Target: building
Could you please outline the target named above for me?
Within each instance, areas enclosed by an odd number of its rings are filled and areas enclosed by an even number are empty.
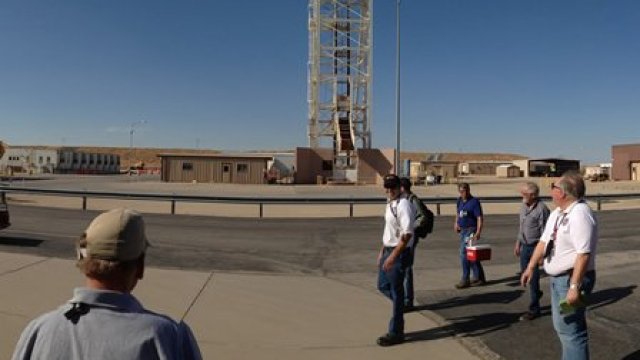
[[[497,175],[497,168],[502,165],[511,165],[510,161],[504,161],[484,160],[486,161],[471,161],[461,162],[458,167],[458,172],[462,175],[486,175],[493,176]]]
[[[248,154],[193,154],[167,153],[158,155],[161,159],[161,180],[167,182],[191,182],[216,183],[261,184],[268,182],[269,170],[268,164],[274,161],[274,155]]]
[[[316,149],[310,148],[296,148],[296,161],[295,182],[298,184],[314,184],[328,182],[343,182],[346,178],[347,182],[363,184],[380,184],[383,176],[393,171],[393,162],[395,151],[394,149],[358,149],[357,154],[358,159],[357,168],[344,170],[344,174],[340,174],[338,179],[332,178],[336,172],[334,165],[333,149],[325,148]]]
[[[511,164],[503,164],[505,165],[501,165],[496,168],[496,176],[499,177],[507,178],[516,177],[520,177],[520,169],[518,166]]]
[[[40,147],[26,146],[24,147],[9,147],[0,160],[0,170],[7,174],[21,173],[36,174],[68,173],[97,174],[110,174],[119,173],[120,159],[118,155],[111,154],[79,152],[72,148]]]
[[[640,144],[621,144],[621,145],[612,145],[612,159],[611,180],[629,180],[640,181]]]
[[[576,160],[553,158],[545,158],[541,159],[532,159],[516,160],[512,161],[514,165],[518,166],[521,172],[521,176],[526,178],[531,177],[559,177],[565,172],[570,170],[578,172],[580,171],[580,161]]]

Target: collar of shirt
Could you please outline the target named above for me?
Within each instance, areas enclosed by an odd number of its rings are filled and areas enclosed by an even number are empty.
[[[572,203],[563,211],[560,211],[566,214],[569,214],[576,205],[583,202],[583,200],[577,200]]]
[[[74,291],[74,296],[69,302],[70,304],[81,303],[93,306],[135,312],[145,311],[143,307],[133,295],[114,291],[93,289],[89,288],[76,288]]]

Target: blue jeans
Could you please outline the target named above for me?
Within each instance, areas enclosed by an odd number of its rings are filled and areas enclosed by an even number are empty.
[[[393,305],[392,316],[389,325],[388,334],[394,336],[400,336],[404,334],[404,319],[403,315],[404,299],[404,283],[405,273],[409,258],[409,249],[405,249],[396,259],[391,269],[386,272],[382,270],[382,265],[394,249],[384,247],[383,254],[379,265],[378,290],[388,298],[392,300]]]
[[[535,266],[534,270],[532,273],[529,285],[530,291],[530,297],[529,312],[533,314],[540,315],[540,306],[539,301],[540,295],[540,283],[539,285],[540,274],[538,266]],[[520,244],[520,268],[523,273],[528,265],[535,249],[537,245],[537,241],[536,243],[527,245],[528,244]]]
[[[418,243],[414,240],[413,246],[409,248],[409,252],[405,274],[404,288],[405,292],[404,303],[405,306],[414,306],[414,289],[413,270],[413,266],[415,254],[415,250]]]
[[[486,281],[484,271],[480,261],[471,262],[467,260],[466,253],[466,245],[465,240],[470,234],[475,233],[476,229],[474,228],[463,228],[460,233],[460,257],[462,269],[462,281],[468,282],[470,274],[470,268],[472,272],[473,270],[474,280],[479,280]]]
[[[586,309],[583,307],[570,314],[560,314],[559,303],[561,300],[566,298],[570,283],[570,274],[551,277],[551,292],[553,324],[562,345],[562,360],[589,360],[588,336],[586,320]],[[585,274],[581,286],[581,290],[588,296],[592,291],[596,280],[595,271],[590,271]]]

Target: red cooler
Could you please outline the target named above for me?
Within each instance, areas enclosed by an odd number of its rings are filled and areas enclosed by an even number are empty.
[[[470,246],[466,248],[466,256],[468,261],[482,261],[491,259],[491,246],[487,244],[478,245]]]

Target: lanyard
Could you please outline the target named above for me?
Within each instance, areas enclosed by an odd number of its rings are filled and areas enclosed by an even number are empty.
[[[555,247],[554,243],[557,237],[557,232],[559,228],[559,226],[563,224],[565,217],[566,219],[567,213],[563,213],[562,217],[557,217],[554,225],[553,232],[547,245],[547,247],[545,251],[544,258],[548,258],[550,260],[552,256],[553,258],[554,253],[554,249]]]

